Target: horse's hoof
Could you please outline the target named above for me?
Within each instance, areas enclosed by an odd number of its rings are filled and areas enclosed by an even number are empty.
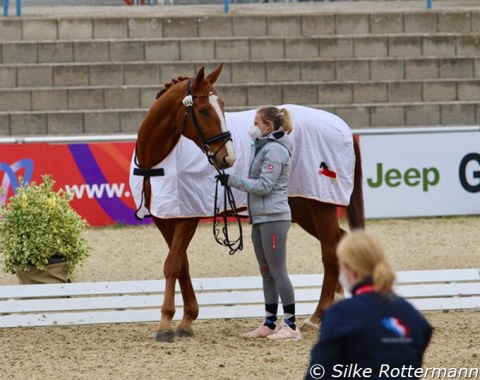
[[[157,331],[155,336],[155,340],[159,342],[171,342],[174,340],[175,336],[175,332],[172,330],[159,330],[161,331]]]
[[[311,316],[309,316],[303,323],[300,329],[303,332],[312,331],[319,331],[320,329],[320,325],[315,323],[311,321]]]
[[[194,335],[193,331],[184,329],[176,329],[175,334],[176,337],[193,337]]]

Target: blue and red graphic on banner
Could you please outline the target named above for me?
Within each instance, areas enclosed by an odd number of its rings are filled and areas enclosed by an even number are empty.
[[[0,185],[6,194],[0,197],[0,202],[4,204],[20,184],[19,176],[25,183],[33,181],[40,183],[42,175],[50,174],[56,182],[55,189],[63,188],[73,196],[71,206],[93,226],[102,226],[114,224],[144,224],[150,221],[139,222],[134,216],[135,207],[128,183],[129,177],[130,160],[134,149],[135,142],[113,142],[109,143],[81,143],[63,144],[43,143],[21,144],[0,144]]]

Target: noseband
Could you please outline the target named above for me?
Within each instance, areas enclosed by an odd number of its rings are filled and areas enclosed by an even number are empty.
[[[202,143],[201,150],[205,153],[210,164],[214,165],[214,161],[218,152],[219,152],[228,141],[232,141],[231,132],[229,131],[223,132],[210,138],[206,138],[200,127],[198,122],[193,108],[194,100],[197,98],[207,97],[211,94],[201,95],[191,95],[191,82],[193,78],[190,78],[187,83],[187,95],[182,101],[183,104],[187,109],[184,115],[182,130],[182,135],[186,125],[187,118],[190,113],[191,120],[197,132],[200,137]],[[223,144],[215,151],[212,150],[210,145],[217,142],[223,142]]]

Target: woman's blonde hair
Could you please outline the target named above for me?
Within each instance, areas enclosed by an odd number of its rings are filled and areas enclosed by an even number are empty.
[[[289,135],[293,129],[292,122],[290,114],[288,110],[284,108],[280,109],[274,106],[267,106],[259,109],[257,113],[261,116],[264,122],[271,122],[275,131],[283,127],[283,131],[285,131]]]
[[[356,272],[362,280],[370,277],[373,281],[374,286],[377,291],[386,292],[390,291],[395,279],[395,275],[385,255],[383,246],[378,239],[362,230],[357,230],[348,235],[344,236],[337,247],[337,255],[339,262],[348,266]]]

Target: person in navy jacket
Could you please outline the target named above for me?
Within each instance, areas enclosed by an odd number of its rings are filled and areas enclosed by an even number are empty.
[[[340,275],[339,280],[343,287],[350,291],[353,297],[335,304],[325,312],[318,341],[314,346],[311,352],[310,364],[304,379],[345,379],[349,378],[370,379],[386,379],[390,378],[415,379],[421,377],[423,354],[431,338],[432,328],[423,316],[407,301],[392,292],[394,273],[384,254],[384,249],[377,239],[363,231],[355,231],[341,239],[337,249],[337,254],[340,266]]]

